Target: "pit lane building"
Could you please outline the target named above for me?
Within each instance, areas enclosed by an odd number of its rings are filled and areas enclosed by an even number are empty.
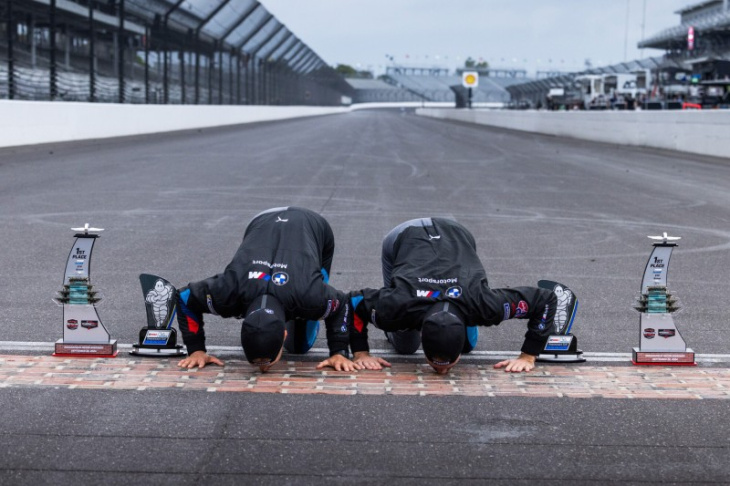
[[[581,90],[577,80],[593,76],[646,73],[646,85],[640,88],[646,90],[642,97],[654,107],[681,107],[682,103],[670,102],[694,97],[700,107],[725,107],[730,101],[730,89],[726,80],[730,80],[730,0],[708,0],[693,4],[677,11],[680,16],[680,24],[662,31],[640,42],[637,47],[664,50],[664,55],[587,70],[583,72],[544,77],[527,83],[518,84],[507,88],[511,95],[513,106],[522,108],[556,106],[551,100],[550,93],[562,90],[567,93]],[[586,108],[588,104],[582,104],[580,108]]]

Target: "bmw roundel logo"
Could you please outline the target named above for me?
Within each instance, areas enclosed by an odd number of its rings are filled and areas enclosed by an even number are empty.
[[[453,286],[448,289],[446,293],[447,297],[454,298],[458,298],[462,295],[462,291],[461,287],[457,286]]]
[[[272,280],[275,285],[282,286],[286,284],[288,282],[289,278],[287,273],[283,272],[277,272],[279,273],[275,273],[272,277]]]

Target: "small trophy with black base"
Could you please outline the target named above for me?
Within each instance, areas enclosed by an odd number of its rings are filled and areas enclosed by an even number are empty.
[[[553,291],[557,298],[557,303],[554,321],[554,329],[549,337],[544,349],[537,357],[537,361],[544,362],[575,363],[586,362],[582,351],[578,349],[578,339],[571,332],[578,305],[578,300],[574,292],[564,284],[547,280],[539,280],[538,287]]]
[[[635,307],[640,313],[640,347],[633,348],[632,361],[634,365],[678,365],[691,366],[696,364],[694,351],[687,347],[673,320],[672,314],[679,310],[677,300],[667,288],[668,267],[672,251],[681,237],[672,237],[663,232],[663,236],[648,236],[654,240],[653,250],[646,265],[642,283],[642,292]]]
[[[148,274],[140,274],[140,281],[146,305],[147,327],[140,329],[139,343],[133,345],[133,350],[129,353],[133,355],[161,357],[182,356],[186,354],[181,345],[177,345],[177,331],[172,326],[176,316],[176,308],[177,290],[164,278]]]

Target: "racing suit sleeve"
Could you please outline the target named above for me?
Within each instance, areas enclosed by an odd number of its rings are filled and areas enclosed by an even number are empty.
[[[346,354],[349,346],[349,322],[351,319],[351,307],[346,294],[336,290],[328,285],[328,290],[332,291],[333,295],[327,300],[333,303],[328,305],[328,308],[323,317],[325,323],[327,340],[330,356],[337,354]]]
[[[371,318],[372,312],[376,304],[377,300],[378,291],[373,289],[365,289],[357,291],[353,291],[348,294],[348,300],[353,310],[351,319],[348,324],[350,331],[350,348],[353,353],[365,351],[369,353],[368,332],[368,324]]]
[[[361,351],[369,351],[367,325],[369,323],[384,331],[390,332],[412,328],[407,324],[418,319],[423,310],[420,306],[415,306],[394,288],[387,288],[373,289],[368,288],[350,293],[350,302],[354,310],[350,328],[350,347],[353,353]]]
[[[178,292],[176,308],[178,326],[182,335],[183,341],[186,346],[189,355],[197,351],[206,351],[203,313],[204,309],[191,292],[189,288],[185,287]]]
[[[509,319],[528,319],[527,330],[521,351],[526,354],[537,356],[543,350],[549,336],[553,330],[557,302],[557,298],[553,292],[549,290],[535,287],[521,287],[498,289],[491,289],[484,282],[478,300],[480,317],[489,325],[494,325]]]

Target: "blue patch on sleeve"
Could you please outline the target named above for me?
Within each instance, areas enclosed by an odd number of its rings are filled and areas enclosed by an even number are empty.
[[[351,297],[351,305],[353,310],[357,309],[357,306],[362,302],[363,298],[363,296],[353,296],[355,297]]]
[[[185,290],[179,293],[180,296],[184,304],[187,304],[190,294],[190,290],[188,289]]]
[[[325,283],[328,283],[329,279],[329,276],[325,268],[322,268],[321,271]]]
[[[477,326],[467,326],[466,328],[467,334],[467,338],[469,342],[473,349],[477,344],[479,331]]]

